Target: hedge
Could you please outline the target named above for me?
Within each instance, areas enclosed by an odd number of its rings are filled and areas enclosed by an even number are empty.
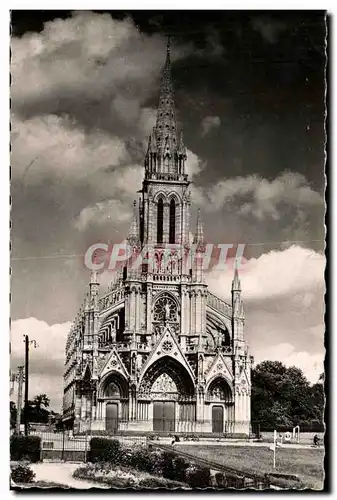
[[[92,438],[90,441],[90,448],[88,456],[88,461],[93,463],[102,462],[108,462],[114,464],[119,463],[121,458],[121,446],[119,440],[114,440],[103,438]]]
[[[35,463],[40,461],[41,443],[41,438],[37,436],[23,436],[13,435],[10,439],[10,457],[12,461],[19,461],[24,459]]]

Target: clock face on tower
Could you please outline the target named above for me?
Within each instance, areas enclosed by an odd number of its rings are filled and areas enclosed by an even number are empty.
[[[154,316],[153,318],[155,322],[163,323],[164,322],[178,322],[178,314],[177,307],[176,303],[173,298],[166,294],[158,298],[154,306]]]

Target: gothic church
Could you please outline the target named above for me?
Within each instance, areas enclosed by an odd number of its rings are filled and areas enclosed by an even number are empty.
[[[138,270],[125,265],[105,296],[100,296],[97,272],[92,272],[88,293],[68,335],[64,377],[63,422],[77,433],[89,428],[96,431],[174,433],[250,434],[251,367],[253,360],[249,353],[244,334],[244,314],[239,276],[236,270],[232,285],[232,303],[228,304],[209,291],[202,268],[197,261],[187,273],[178,256],[172,258],[169,270],[162,259],[164,248],[168,243],[181,245],[188,250],[190,243],[190,197],[188,176],[186,172],[187,156],[182,134],[178,135],[176,123],[171,76],[170,49],[168,45],[166,61],[163,72],[156,123],[150,136],[146,155],[144,176],[139,207],[134,206],[132,223],[127,240],[134,250],[139,252],[144,245],[154,245],[156,267],[141,265]],[[204,251],[203,228],[199,213],[194,239],[198,256]]]

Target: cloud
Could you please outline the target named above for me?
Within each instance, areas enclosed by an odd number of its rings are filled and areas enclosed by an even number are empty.
[[[222,180],[205,192],[205,197],[207,201],[206,209],[210,211],[217,211],[226,206],[236,207],[243,215],[248,214],[252,214],[256,219],[261,220],[270,217],[276,220],[280,218],[285,206],[305,207],[323,205],[323,200],[320,194],[312,189],[303,175],[293,172],[284,172],[273,180],[269,180],[256,175]]]
[[[326,261],[324,255],[318,253],[313,250],[294,245],[284,251],[273,251],[263,254],[258,258],[253,258],[244,263],[239,271],[245,300],[261,300],[290,295],[297,301],[298,305],[310,307],[313,297],[319,296],[323,301],[324,276]],[[233,273],[232,268],[225,271],[212,270],[208,275],[208,283],[217,293],[229,295]]]
[[[205,167],[206,166],[206,162],[202,161],[202,159],[197,155],[190,150],[187,149],[186,154],[187,154],[186,171],[189,176],[190,180],[197,176]]]
[[[83,232],[90,225],[100,226],[101,225],[105,225],[107,221],[112,221],[114,225],[118,225],[127,221],[131,218],[131,213],[130,208],[117,199],[109,200],[91,206],[85,207],[75,219],[74,222],[74,227]]]
[[[219,127],[221,123],[220,118],[219,116],[206,116],[203,120],[201,125],[202,127],[202,135],[203,137],[207,135],[213,128]]]
[[[12,87],[11,91],[14,102],[18,105],[58,92],[64,95],[73,91],[100,99],[105,92],[115,92],[122,89],[125,82],[129,81],[129,87],[125,87],[124,91],[128,93],[136,82],[142,97],[146,96],[150,83],[154,83],[161,66],[165,41],[159,36],[149,37],[140,33],[130,19],[120,21],[111,18],[110,14],[100,14],[89,12],[79,12],[64,20],[59,19],[46,23],[41,33],[28,33],[22,37],[12,39],[12,57],[11,61]]]
[[[326,261],[324,255],[298,246],[293,246],[282,251],[273,251],[262,255],[256,259],[251,259],[240,269],[240,275],[245,312],[245,335],[257,363],[265,359],[280,360],[289,366],[293,364],[302,369],[309,380],[316,381],[316,375],[323,371],[322,364],[325,355],[324,346],[324,314],[325,310],[324,299],[325,288],[324,275]],[[225,271],[211,271],[207,277],[210,290],[231,303],[231,282],[233,278],[232,268]]]
[[[124,141],[99,130],[87,132],[72,121],[69,117],[52,115],[39,116],[23,121],[14,116],[12,118],[12,152],[11,156],[13,177],[29,184],[35,183],[39,184],[42,177],[60,177],[63,182],[84,180],[91,182],[94,174],[106,171],[110,168],[122,165],[131,161]]]
[[[309,381],[309,382],[314,383],[318,382],[320,374],[324,372],[324,353],[310,353],[304,350],[300,351],[295,350],[293,345],[286,343],[281,343],[276,345],[271,349],[267,349],[264,351],[257,353],[254,360],[255,365],[265,360],[280,361],[288,367],[295,366],[301,369]]]
[[[64,367],[66,338],[71,325],[71,323],[67,322],[60,324],[49,325],[45,322],[32,317],[30,318],[20,319],[12,322],[11,327],[11,367],[12,371],[17,370],[17,366],[24,365],[24,350],[23,335],[27,334],[31,340],[37,340],[38,348],[30,347],[30,373],[29,396],[31,398],[40,393],[46,393],[51,399],[51,405],[52,409],[59,410],[62,402],[63,386],[63,379],[62,379]]]
[[[140,32],[130,19],[119,21],[106,14],[79,12],[64,20],[58,19],[45,24],[41,33],[28,33],[20,38],[13,37],[11,67],[12,80],[11,95],[12,100],[11,163],[14,189],[19,189],[20,200],[17,195],[12,219],[20,218],[17,211],[25,207],[25,228],[29,223],[28,218],[37,198],[49,205],[50,212],[59,211],[56,231],[65,233],[74,228],[83,233],[90,227],[96,226],[102,229],[105,223],[110,221],[112,213],[120,225],[129,218],[132,201],[141,186],[144,156],[148,138],[156,118],[156,110],[146,104],[157,93],[165,55],[166,40],[159,35],[149,36]],[[198,175],[203,166],[198,157],[189,150],[188,170],[191,176]],[[172,46],[172,61],[186,56],[193,47]],[[41,215],[33,213],[34,225]]]

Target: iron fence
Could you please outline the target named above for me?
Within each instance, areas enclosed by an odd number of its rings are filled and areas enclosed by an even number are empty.
[[[73,429],[52,430],[46,431],[32,430],[29,434],[39,436],[41,440],[41,460],[86,461],[92,437],[106,437],[118,440],[126,445],[141,444],[152,442],[161,443],[170,445],[179,442],[189,443],[202,442],[219,442],[230,439],[248,439],[256,436],[251,433],[252,428],[247,421],[219,421],[215,420],[209,421],[184,421],[177,419],[158,418],[144,421],[122,421],[105,419],[81,421],[77,427]]]

